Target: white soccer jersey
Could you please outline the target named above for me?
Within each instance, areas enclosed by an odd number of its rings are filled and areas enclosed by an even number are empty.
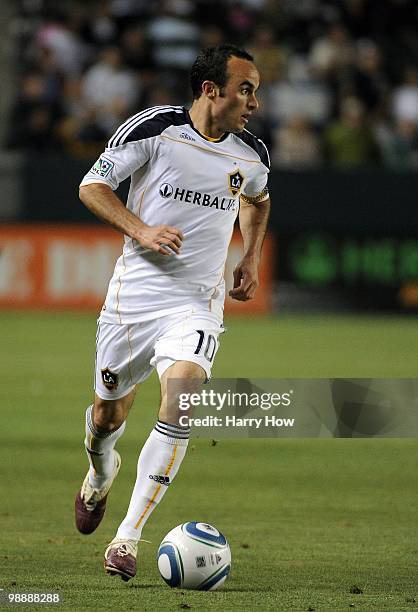
[[[227,252],[239,206],[239,197],[251,201],[262,201],[268,197],[267,184],[269,161],[266,146],[246,129],[239,134],[226,133],[218,142],[206,139],[194,128],[187,109],[177,106],[153,107],[129,118],[114,134],[104,152],[84,178],[81,184],[104,183],[115,189],[127,176],[132,178],[126,207],[150,227],[164,224],[177,227],[185,236],[179,253],[168,257],[143,248],[134,240],[126,236],[122,255],[117,261],[101,315],[101,321],[121,324],[148,320],[195,304],[208,309],[223,307],[224,293],[223,273]]]

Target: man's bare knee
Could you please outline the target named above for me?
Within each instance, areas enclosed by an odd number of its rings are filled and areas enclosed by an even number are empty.
[[[179,417],[185,413],[179,410],[179,394],[185,392],[189,393],[200,392],[202,384],[206,378],[206,373],[202,367],[194,362],[184,361],[177,361],[165,371],[161,378],[161,403],[159,413],[159,419],[165,422],[177,425],[179,424]],[[171,379],[176,379],[175,385],[172,389],[172,393],[167,394],[168,381]],[[190,411],[189,416],[192,416]]]
[[[95,398],[93,412],[93,423],[95,428],[99,431],[107,432],[115,430],[121,426],[126,419],[134,399],[135,393],[133,392],[122,398],[113,400],[105,400],[96,395]]]

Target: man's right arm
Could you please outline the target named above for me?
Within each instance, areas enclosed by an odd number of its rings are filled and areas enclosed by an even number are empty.
[[[99,182],[80,186],[79,193],[80,199],[89,210],[100,219],[109,224],[115,229],[137,241],[142,247],[164,255],[170,255],[174,252],[178,253],[183,240],[183,235],[181,231],[174,227],[163,225],[152,227],[142,222],[139,218],[126,208],[122,202],[108,185]]]

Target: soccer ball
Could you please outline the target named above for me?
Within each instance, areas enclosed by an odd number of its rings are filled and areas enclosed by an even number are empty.
[[[157,556],[158,566],[161,576],[170,587],[177,587],[185,589],[208,590],[215,590],[222,586],[228,576],[231,565],[231,552],[226,538],[214,527],[206,523],[193,521],[178,526],[171,530],[165,537],[160,545]]]

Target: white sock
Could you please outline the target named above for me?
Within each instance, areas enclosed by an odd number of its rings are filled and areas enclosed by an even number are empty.
[[[116,442],[121,436],[125,429],[126,421],[118,429],[108,432],[100,432],[94,426],[92,416],[92,411],[93,407],[91,404],[86,411],[86,437],[84,442],[90,465],[89,478],[90,485],[96,489],[102,488],[113,472],[115,465],[115,457],[113,450]]]
[[[161,500],[174,478],[186,453],[190,429],[157,421],[156,425],[150,434],[139,456],[136,481],[127,513],[117,532],[117,537],[123,539],[132,539],[138,541],[141,536],[142,529],[155,507]]]

